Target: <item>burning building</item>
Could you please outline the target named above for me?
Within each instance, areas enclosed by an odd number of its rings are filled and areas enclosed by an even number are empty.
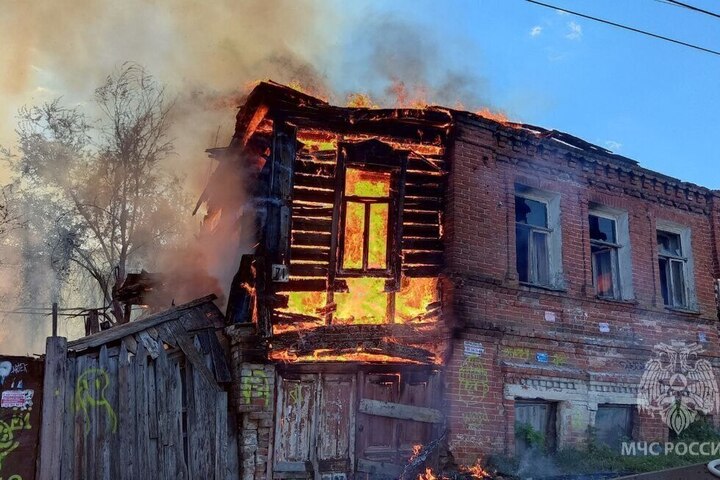
[[[530,447],[526,432],[539,434],[548,449],[582,444],[592,430],[600,440],[668,438],[668,428],[659,417],[635,409],[644,368],[656,345],[680,340],[698,344],[695,352],[718,364],[717,306],[714,287],[720,275],[720,193],[649,171],[633,161],[566,134],[447,108],[399,109],[341,108],[276,83],[260,83],[238,111],[235,135],[228,147],[208,150],[219,163],[198,205],[206,204],[205,233],[236,239],[252,231],[255,244],[242,258],[229,292],[227,308],[243,478],[399,478],[416,445],[433,446],[436,460],[468,465],[490,453],[521,454]]]

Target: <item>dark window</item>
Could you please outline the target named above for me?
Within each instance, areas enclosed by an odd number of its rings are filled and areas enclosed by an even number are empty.
[[[620,246],[617,242],[616,220],[594,215],[589,215],[589,223],[591,246],[593,281],[597,295],[601,297],[612,298],[620,298],[621,294],[619,277],[618,256],[618,250]]]
[[[519,196],[515,196],[516,238],[516,254],[518,275],[521,282],[543,285],[550,285],[550,265],[548,249],[549,235],[551,231],[548,226],[547,203]]]
[[[679,307],[688,307],[685,274],[687,259],[683,254],[683,249],[680,234],[662,231],[657,231],[658,258],[660,277],[660,286],[664,304],[668,306]]]
[[[633,407],[628,405],[599,405],[595,419],[595,428],[597,439],[599,442],[619,451],[622,442],[632,440],[633,416]]]
[[[530,450],[541,450],[549,452],[555,451],[556,447],[556,403],[539,400],[515,400],[515,433],[516,457]]]
[[[390,172],[379,172],[348,168],[346,172],[345,192],[343,200],[344,230],[341,268],[345,271],[364,272],[379,272],[388,270],[388,247],[390,235],[389,231],[391,176]]]

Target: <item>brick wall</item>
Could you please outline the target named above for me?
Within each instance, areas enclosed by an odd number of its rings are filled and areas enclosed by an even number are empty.
[[[514,452],[514,399],[539,397],[558,403],[558,439],[560,446],[584,443],[599,403],[633,404],[646,361],[652,356],[654,344],[676,340],[695,342],[703,336],[704,355],[720,366],[714,279],[720,277],[717,254],[720,249],[720,198],[717,193],[672,179],[617,158],[577,149],[529,133],[480,119],[459,116],[452,152],[445,220],[446,260],[445,305],[460,333],[448,358],[446,379],[450,412],[451,450],[466,463],[490,452]],[[558,291],[522,285],[517,281],[515,250],[514,199],[516,183],[560,195],[564,288]],[[625,301],[597,299],[592,283],[591,260],[587,217],[590,202],[628,212],[633,278],[634,299]],[[688,312],[666,309],[660,292],[655,233],[657,221],[669,221],[691,229],[697,311]],[[667,439],[667,429],[657,417],[635,416],[635,433],[642,439]],[[485,351],[480,357],[465,356],[464,341],[482,342]]]
[[[239,450],[242,480],[255,480],[266,479],[270,461],[270,453],[272,446],[272,436],[274,429],[274,409],[275,369],[274,365],[260,362],[261,354],[256,349],[259,342],[255,332],[255,324],[237,324],[225,329],[231,340],[231,356],[233,376],[233,385],[232,406],[238,414]]]

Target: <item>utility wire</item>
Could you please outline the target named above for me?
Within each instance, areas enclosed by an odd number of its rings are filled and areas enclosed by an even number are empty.
[[[715,17],[720,19],[720,14],[715,13],[710,11],[699,8],[689,4],[674,0],[664,0],[665,3],[669,3],[678,6],[682,7],[701,13]]]
[[[613,26],[630,31],[684,46],[712,54],[720,56],[720,51],[714,50],[675,39],[650,32],[625,25],[600,18],[559,7],[537,1],[538,0],[526,0],[527,2],[548,8],[561,11],[584,18]]]

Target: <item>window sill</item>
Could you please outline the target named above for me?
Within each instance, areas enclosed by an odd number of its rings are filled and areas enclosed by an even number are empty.
[[[699,315],[701,314],[700,310],[696,309],[678,307],[663,305],[664,309],[671,312],[676,313],[681,313],[691,315]]]
[[[635,299],[624,299],[595,295],[594,298],[600,301],[619,304],[630,305],[637,305],[640,303]]]
[[[523,287],[527,287],[529,289],[535,289],[552,292],[563,293],[567,293],[567,288],[556,287],[548,285],[542,285],[519,281],[519,285]]]

